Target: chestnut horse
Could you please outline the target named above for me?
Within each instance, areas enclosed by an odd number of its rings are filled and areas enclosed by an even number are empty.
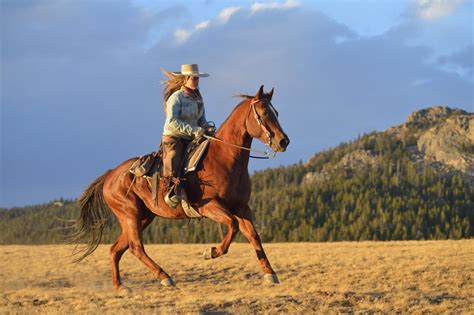
[[[175,209],[168,207],[163,200],[165,189],[160,185],[157,204],[155,207],[146,179],[138,177],[133,180],[133,175],[128,170],[136,158],[124,162],[95,180],[84,192],[79,199],[81,210],[75,241],[78,242],[86,240],[88,244],[78,261],[91,254],[100,243],[106,217],[111,210],[120,223],[122,232],[110,249],[110,257],[114,289],[128,289],[120,282],[119,263],[122,256],[127,249],[151,270],[153,274],[161,279],[161,285],[174,286],[172,278],[146,254],[142,240],[142,232],[153,220],[155,216],[172,219],[187,219],[186,215],[180,206]],[[235,235],[240,230],[254,247],[266,281],[272,283],[278,283],[278,279],[267,258],[252,219],[251,210],[248,204],[251,192],[251,184],[248,169],[249,151],[217,141],[211,141],[206,154],[203,158],[197,171],[187,174],[186,190],[189,201],[200,215],[227,226],[227,233],[218,247],[212,247],[203,254],[206,259],[213,259],[226,254]],[[252,143],[252,138],[256,138],[269,145],[273,151],[285,151],[289,143],[289,139],[282,129],[278,121],[278,114],[271,104],[273,90],[264,94],[262,85],[255,96],[241,95],[245,99],[237,105],[230,115],[217,131],[215,137],[227,143],[250,148]]]

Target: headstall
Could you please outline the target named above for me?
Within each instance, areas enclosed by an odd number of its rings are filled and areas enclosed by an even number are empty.
[[[237,145],[222,140],[212,136],[204,135],[204,137],[213,140],[238,148],[246,150],[252,152],[256,152],[264,155],[263,157],[255,156],[250,155],[251,158],[264,159],[276,158],[276,153],[271,147],[272,141],[270,132],[262,121],[255,108],[255,104],[261,102],[268,102],[268,105],[272,107],[273,111],[276,113],[270,101],[259,99],[256,100],[253,100],[250,104],[256,120],[258,124],[263,131],[266,135],[268,140],[264,145],[268,148],[264,151],[258,150]]]

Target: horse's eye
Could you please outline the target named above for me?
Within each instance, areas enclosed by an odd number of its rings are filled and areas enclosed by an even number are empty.
[[[268,116],[268,112],[266,109],[263,113],[263,116]]]

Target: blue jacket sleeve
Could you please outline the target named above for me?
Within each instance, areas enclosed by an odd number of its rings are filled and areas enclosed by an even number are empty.
[[[198,121],[198,125],[201,127],[202,127],[206,129],[210,126],[207,121],[206,118],[205,112],[205,108],[203,108],[203,112],[201,116]]]

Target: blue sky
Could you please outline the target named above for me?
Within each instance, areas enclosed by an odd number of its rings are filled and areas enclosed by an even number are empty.
[[[315,153],[374,130],[380,131],[404,121],[410,112],[434,105],[444,105],[473,111],[473,2],[457,0],[371,1],[150,1],[146,0],[120,1],[68,1],[56,0],[40,1],[2,0],[1,5],[1,161],[0,207],[9,207],[46,202],[59,197],[76,198],[93,179],[127,158],[155,151],[159,144],[164,118],[160,93],[161,68],[178,71],[180,63],[196,63],[212,76],[201,81],[208,119],[221,123],[238,101],[231,96],[243,93],[254,94],[262,83],[268,89],[275,87],[274,104],[280,113],[280,121],[291,140],[289,150],[270,161],[251,161],[251,171],[308,160]]]

